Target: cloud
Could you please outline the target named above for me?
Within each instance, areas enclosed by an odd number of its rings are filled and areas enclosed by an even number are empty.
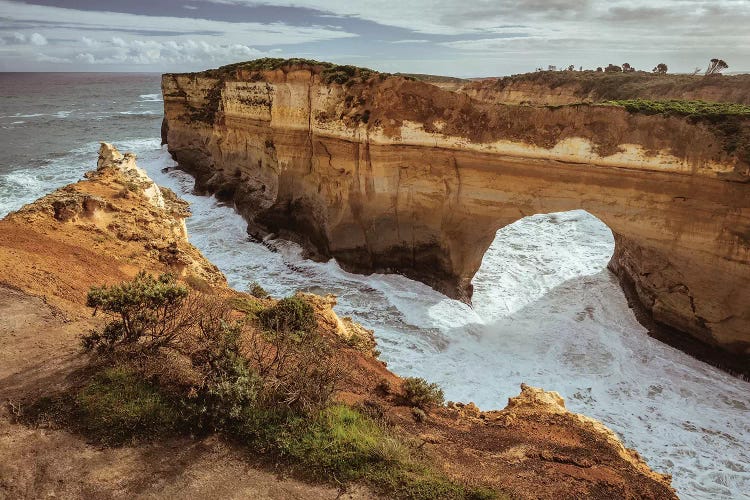
[[[392,41],[389,43],[396,44],[410,44],[417,43],[415,44],[425,43],[429,43],[430,41],[431,40],[423,39],[404,39],[402,40],[398,40]]]
[[[750,61],[750,0],[408,0],[379,0],[375,2],[355,2],[351,0],[181,0],[174,3],[176,16],[165,16],[162,2],[137,2],[127,9],[134,13],[104,12],[110,2],[85,2],[92,10],[36,5],[14,0],[0,0],[2,23],[0,27],[0,69],[44,69],[43,62],[71,60],[71,69],[91,69],[92,65],[110,65],[107,69],[192,71],[266,55],[286,55],[361,64],[387,71],[441,73],[459,76],[499,75],[531,70],[549,65],[594,67],[627,61],[639,68],[651,68],[658,62],[667,62],[673,71],[689,70],[715,56],[727,60],[734,69],[750,69],[744,61]],[[74,5],[81,2],[45,2]]]
[[[269,5],[312,9],[330,15],[355,18],[425,34],[448,35],[474,34],[491,32],[498,26],[517,22],[524,19],[555,20],[580,16],[590,8],[593,0],[468,0],[382,0],[375,2],[343,0],[207,0],[215,3],[242,5]]]
[[[190,40],[184,41],[133,40],[127,41],[120,37],[114,37],[109,40],[103,41],[88,39],[88,45],[92,50],[79,53],[74,57],[78,62],[90,65],[103,64],[131,65],[129,64],[143,65],[199,63],[205,64],[216,63],[223,63],[233,60],[255,58],[265,55],[262,51],[243,44],[213,44],[203,41],[197,41]]]
[[[38,62],[58,64],[68,64],[73,61],[69,58],[65,58],[52,56],[42,53],[37,53],[35,56],[35,60]]]
[[[197,18],[157,16],[99,11],[85,11],[73,9],[26,4],[8,0],[0,0],[0,9],[5,23],[34,28],[47,27],[47,31],[55,30],[59,32],[64,31],[68,37],[74,32],[79,39],[81,30],[102,34],[111,34],[114,29],[123,34],[129,33],[133,36],[141,36],[147,32],[154,35],[193,38],[210,37],[215,38],[220,37],[231,43],[250,43],[254,45],[283,45],[354,37],[356,34],[325,26],[295,26],[280,22],[269,23],[249,22],[229,22]],[[25,34],[18,32],[22,38],[21,43],[27,39]]]
[[[40,34],[35,32],[29,38],[30,43],[33,45],[38,46],[43,46],[48,44],[47,40],[44,36]]]

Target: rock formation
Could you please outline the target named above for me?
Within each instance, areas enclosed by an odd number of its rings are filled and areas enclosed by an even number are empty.
[[[675,333],[677,344],[698,342],[697,355],[713,349],[720,353],[719,362],[744,370],[750,355],[750,154],[737,146],[737,137],[709,124],[676,116],[633,114],[620,107],[584,104],[554,107],[504,105],[405,78],[377,75],[330,82],[320,65],[290,65],[263,72],[238,65],[205,73],[164,75],[162,82],[165,104],[163,140],[181,167],[195,175],[197,187],[233,201],[249,223],[249,232],[259,235],[275,234],[301,242],[314,258],[335,258],[344,268],[357,272],[397,272],[424,282],[455,298],[471,300],[471,281],[498,229],[529,215],[583,208],[608,224],[617,244],[610,265],[652,319]],[[750,121],[740,119],[737,134],[747,137]]]
[[[56,191],[0,220],[0,458],[0,498],[88,497],[235,497],[240,495],[273,499],[300,498],[343,498],[339,488],[308,484],[273,473],[247,460],[247,453],[216,437],[175,437],[151,443],[134,442],[118,449],[91,445],[81,437],[51,425],[34,428],[15,421],[14,414],[26,404],[80,382],[87,360],[80,348],[80,333],[103,326],[102,314],[93,317],[85,304],[89,287],[131,279],[142,268],[154,273],[170,271],[204,294],[226,294],[242,301],[257,300],[228,288],[224,276],[185,239],[183,220],[188,215],[187,204],[168,190],[155,185],[135,164],[135,158],[103,143],[97,170],[86,174],[87,179]],[[379,410],[399,431],[422,443],[421,447],[452,479],[486,485],[517,498],[676,498],[668,476],[653,472],[634,451],[625,449],[613,433],[598,422],[566,411],[559,395],[526,386],[504,411],[481,413],[473,404],[434,408],[426,421],[416,422],[400,391],[401,380],[373,356],[373,333],[334,313],[335,296],[301,295],[313,305],[321,332],[342,339],[336,346],[343,363],[350,367],[338,400]],[[379,498],[364,486],[345,492],[345,498]],[[283,462],[274,462],[273,471],[284,471]]]

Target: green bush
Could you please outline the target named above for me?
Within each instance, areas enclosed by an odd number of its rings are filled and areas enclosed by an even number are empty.
[[[258,317],[262,326],[270,331],[277,332],[304,333],[312,331],[316,326],[316,322],[313,308],[309,303],[298,297],[288,297],[280,300],[272,306],[259,313]]]
[[[441,406],[444,402],[444,394],[442,389],[435,383],[429,383],[424,379],[416,377],[409,377],[404,380],[403,388],[404,390],[404,398],[407,404],[414,407],[425,409],[431,406]]]
[[[251,295],[257,298],[264,299],[268,298],[269,296],[268,292],[257,282],[252,282],[248,288]]]
[[[698,117],[725,116],[750,116],[750,106],[744,104],[709,102],[697,100],[665,100],[661,101],[645,99],[628,99],[626,100],[614,100],[606,101],[602,104],[625,107],[629,112],[637,112],[647,114],[673,114]]]
[[[223,319],[211,325],[207,324],[203,327],[197,348],[190,353],[191,362],[200,372],[203,380],[193,396],[182,400],[193,426],[209,431],[232,431],[243,418],[243,411],[247,408],[256,405],[264,383],[240,351],[239,338],[242,327],[238,324],[229,324]]]
[[[179,422],[178,416],[170,400],[163,395],[157,388],[143,381],[133,372],[120,367],[106,369],[97,375],[75,397],[76,415],[80,429],[90,437],[108,444],[121,444],[135,437],[150,438],[171,432]]]
[[[82,342],[86,350],[110,348],[119,343],[133,344],[144,340],[152,348],[168,345],[193,319],[179,313],[183,310],[182,306],[189,293],[187,288],[178,284],[171,274],[163,274],[157,278],[141,271],[132,281],[111,286],[94,287],[88,292],[87,305],[94,308],[94,314],[101,310],[112,318],[102,331],[93,331],[83,337]]]

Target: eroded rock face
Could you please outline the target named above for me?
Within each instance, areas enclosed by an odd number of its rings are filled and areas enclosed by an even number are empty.
[[[249,223],[249,231],[262,235],[273,233],[301,242],[314,258],[336,258],[343,267],[354,272],[398,272],[422,281],[451,296],[468,301],[472,294],[471,281],[498,229],[528,215],[585,208],[606,223],[615,234],[616,248],[610,267],[634,289],[634,295],[653,319],[736,360],[740,369],[750,357],[750,170],[747,159],[727,147],[727,136],[708,125],[675,117],[635,115],[616,107],[586,105],[555,108],[499,105],[423,83],[394,77],[351,82],[344,85],[322,83],[317,67],[291,67],[262,73],[239,70],[223,75],[165,75],[162,82],[165,101],[164,140],[181,167],[195,175],[197,187],[234,201]]]

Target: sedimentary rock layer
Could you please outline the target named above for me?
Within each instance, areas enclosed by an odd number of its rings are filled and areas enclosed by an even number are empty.
[[[165,121],[162,136],[179,165],[196,176],[198,187],[234,201],[256,235],[273,233],[301,242],[314,257],[335,257],[344,268],[359,272],[398,272],[425,282],[451,296],[470,300],[471,281],[498,229],[528,215],[584,208],[605,222],[615,234],[616,246],[610,266],[631,288],[652,319],[742,362],[750,355],[750,180],[748,159],[727,144],[733,139],[711,125],[675,117],[632,114],[619,107],[588,105],[549,107],[515,106],[480,101],[418,81],[380,76],[338,84],[324,84],[318,67],[295,67],[263,72],[238,69],[200,74],[164,74]],[[740,132],[749,126],[741,120]]]

